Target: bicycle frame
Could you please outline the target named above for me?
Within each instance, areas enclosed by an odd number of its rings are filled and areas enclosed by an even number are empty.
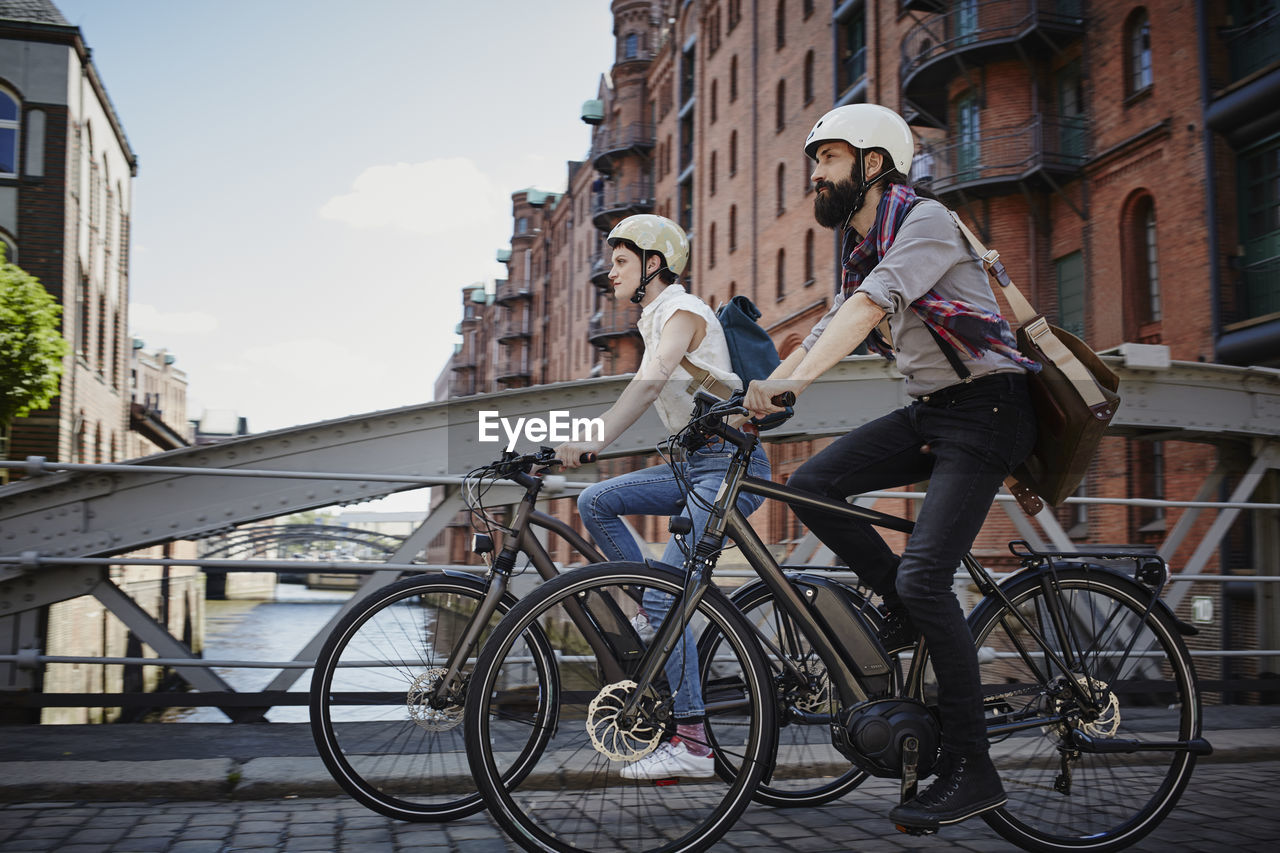
[[[517,507],[509,529],[515,534],[507,537],[503,548],[487,572],[485,595],[468,624],[463,639],[454,649],[445,666],[446,672],[435,689],[430,700],[433,706],[445,707],[451,702],[450,697],[460,685],[459,672],[476,648],[481,634],[508,593],[517,555],[524,552],[542,580],[550,580],[559,574],[548,552],[533,532],[533,528],[541,528],[563,539],[590,563],[604,562],[605,558],[592,544],[566,523],[534,508],[544,482],[540,476],[520,471],[507,478],[525,488],[525,493]],[[603,637],[597,617],[585,610],[576,601],[566,605],[566,610],[593,647],[606,670],[611,676],[622,679],[622,671],[615,659],[615,652]]]
[[[624,713],[633,713],[640,697],[657,678],[708,585],[724,536],[737,545],[748,563],[772,592],[776,603],[791,618],[826,666],[844,709],[871,699],[859,663],[850,649],[833,641],[736,505],[740,493],[754,494],[788,504],[820,510],[840,517],[910,534],[915,529],[913,521],[805,492],[745,474],[748,456],[757,439],[743,435],[744,442],[720,432],[716,433],[738,447],[715,503],[703,536],[686,563],[690,575],[685,597],[680,603],[681,619],[667,619],[633,677],[639,687],[624,706]],[[1072,673],[1073,667],[1015,608],[1010,610],[1037,648],[1061,674]],[[994,596],[1010,604],[997,583],[971,553],[964,554],[962,564],[984,596]],[[907,695],[918,695],[924,675],[924,640],[919,640],[905,684]],[[1066,678],[1065,688],[1082,704],[1094,700],[1076,678]],[[1057,647],[1071,652],[1070,630],[1058,614],[1053,626],[1061,641]],[[992,728],[992,735],[1043,725],[1043,721],[1022,721]],[[1050,600],[1058,600],[1050,571],[1041,583],[1049,585]]]

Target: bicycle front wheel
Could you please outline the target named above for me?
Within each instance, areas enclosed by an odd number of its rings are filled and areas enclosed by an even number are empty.
[[[1193,665],[1171,614],[1136,582],[1104,569],[1075,567],[1018,578],[1004,588],[1013,608],[993,598],[986,598],[970,619],[977,646],[993,756],[1009,796],[1007,806],[983,816],[1000,835],[1026,849],[1042,851],[1109,851],[1129,846],[1154,829],[1176,804],[1192,773],[1196,756],[1184,745],[1201,733],[1201,709]]]
[[[446,822],[480,811],[485,807],[471,777],[463,744],[462,703],[471,666],[465,665],[452,702],[442,708],[432,708],[429,700],[446,671],[444,666],[457,644],[462,642],[485,594],[485,585],[477,579],[440,574],[414,576],[391,584],[369,596],[341,620],[318,654],[310,695],[311,727],[318,751],[333,777],[352,797],[370,809],[401,821]],[[519,747],[508,772],[520,773],[541,744],[536,739],[547,727],[543,725],[528,728],[529,737]],[[553,683],[551,658],[542,644],[528,651],[535,683]],[[503,601],[480,639],[480,643],[514,601]],[[546,715],[551,707],[534,692],[532,716]]]
[[[734,594],[731,599],[757,633],[771,671],[779,717],[778,750],[772,777],[756,788],[755,801],[779,808],[818,806],[841,798],[868,778],[868,774],[856,767],[832,745],[832,725],[839,701],[823,662],[791,618],[776,605],[772,592],[762,583],[753,583]],[[730,778],[739,771],[732,763],[733,751],[717,748],[721,738],[732,742],[740,739],[735,730],[740,718],[728,711],[744,700],[741,677],[725,654],[725,638],[713,629],[699,640],[699,660],[703,670],[702,680],[708,704],[707,731],[716,755],[718,771]],[[854,589],[845,588],[855,607],[870,606]]]
[[[530,851],[693,851],[705,849],[726,832],[749,803],[752,792],[772,759],[775,743],[773,698],[766,667],[748,625],[717,589],[711,587],[690,616],[689,626],[697,637],[712,627],[725,637],[722,657],[743,681],[742,698],[733,711],[740,719],[735,738],[717,743],[743,771],[728,782],[707,769],[707,777],[644,781],[624,779],[623,767],[652,752],[674,733],[673,697],[664,677],[638,696],[634,676],[645,648],[645,639],[632,622],[647,591],[676,597],[671,614],[680,614],[684,574],[632,563],[608,563],[577,570],[552,580],[521,601],[500,624],[480,653],[466,703],[466,740],[473,773],[491,813],[515,841]],[[508,782],[512,745],[530,741],[529,727],[546,723],[506,711],[512,693],[528,682],[523,654],[532,632],[547,638],[557,658],[556,728],[533,739],[550,738],[523,779]],[[634,714],[625,710],[636,697]]]

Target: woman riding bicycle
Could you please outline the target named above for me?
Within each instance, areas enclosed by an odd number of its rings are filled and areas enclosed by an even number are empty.
[[[644,214],[624,218],[607,237],[612,250],[609,278],[615,299],[627,299],[643,307],[638,323],[645,350],[639,369],[612,407],[603,415],[604,433],[601,441],[561,444],[555,452],[568,468],[578,467],[580,454],[600,452],[628,429],[652,404],[669,433],[680,432],[693,409],[693,391],[700,385],[714,387],[723,395],[742,386],[732,369],[723,330],[709,307],[677,282],[690,255],[687,236],[675,222],[657,215]],[[706,524],[709,509],[733,454],[731,448],[711,443],[686,454],[684,461],[640,470],[594,484],[579,495],[578,506],[584,525],[602,552],[612,560],[644,561],[644,554],[620,517],[626,515],[683,515],[693,523],[689,542],[696,542]],[[714,775],[714,763],[704,728],[705,716],[696,647],[688,629],[667,663],[666,676],[673,692],[676,735],[653,752],[621,769],[621,775],[628,779],[707,778]],[[655,630],[669,612],[671,598],[656,592],[646,596],[641,614]],[[759,446],[751,458],[750,474],[763,478],[770,477],[769,461]],[[680,544],[674,537],[667,544],[661,561],[675,567],[685,564]],[[763,502],[761,497],[744,494],[737,506],[747,516]]]

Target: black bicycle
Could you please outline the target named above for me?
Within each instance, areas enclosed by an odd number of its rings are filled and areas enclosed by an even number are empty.
[[[559,571],[535,533],[539,528],[568,542],[588,563],[604,559],[594,546],[563,522],[534,508],[545,481],[540,470],[556,463],[552,450],[545,448],[534,454],[505,453],[501,459],[470,472],[463,483],[464,497],[480,533],[472,545],[491,565],[484,577],[453,570],[407,577],[372,593],[346,615],[327,638],[317,658],[310,690],[310,723],[318,751],[333,777],[353,798],[381,814],[407,821],[448,821],[476,813],[485,807],[469,772],[462,740],[462,706],[476,650],[516,600],[508,586],[522,555],[542,579],[556,578]],[[484,508],[484,492],[504,479],[526,490],[508,524],[503,524]],[[548,643],[541,639],[528,649],[527,664],[531,682],[549,682],[556,666]],[[520,747],[525,758],[513,763],[511,775],[519,775],[541,745],[542,729],[532,729],[532,737]],[[547,710],[532,692],[510,700],[530,702],[533,715],[544,722]],[[502,549],[494,559],[494,537],[503,534]]]
[[[534,508],[544,486],[544,470],[558,463],[550,447],[528,455],[509,454],[466,475],[462,492],[477,532],[474,548],[491,564],[483,578],[460,570],[410,576],[379,589],[358,603],[335,627],[318,654],[310,690],[310,722],[317,749],[332,776],[348,794],[368,808],[398,820],[442,823],[476,813],[485,807],[468,768],[462,736],[462,707],[476,652],[502,616],[516,603],[509,586],[513,575],[529,564],[544,581],[560,574],[537,533],[563,538],[586,563],[601,563],[605,558],[569,525]],[[756,791],[758,800],[777,806],[816,805],[842,796],[867,777],[841,760],[822,725],[792,726],[783,753],[784,772]],[[526,652],[522,683],[502,695],[503,715],[521,714],[539,722],[524,742],[508,747],[517,753],[507,766],[508,779],[521,776],[544,741],[555,703],[537,687],[550,684],[557,663],[550,651],[552,640],[539,636]],[[831,697],[828,683],[820,676],[822,663],[792,634],[775,636],[773,665],[807,677],[778,680],[779,701],[813,710]],[[579,631],[606,661],[615,651],[600,624],[622,616],[597,605],[590,616],[578,609]],[[734,597],[757,620],[762,636],[770,636],[774,614],[766,591],[755,584],[744,586]],[[501,523],[485,506],[486,492],[503,480],[525,489],[511,519]],[[703,660],[713,660],[720,641],[708,635]],[[502,535],[502,550],[493,558],[496,536]]]
[[[723,423],[742,408],[702,393],[680,441],[692,448],[716,437],[737,448],[709,522],[682,572],[658,565],[613,562],[581,569],[548,582],[518,603],[490,634],[474,666],[464,711],[468,757],[483,799],[509,835],[526,850],[704,850],[730,829],[762,783],[777,784],[779,729],[800,726],[824,731],[835,749],[861,774],[900,779],[904,802],[935,766],[940,742],[932,675],[923,641],[901,662],[881,649],[870,609],[847,588],[819,574],[786,574],[735,507],[742,491],[910,533],[911,522],[745,475],[754,439]],[[1163,559],[1147,554],[1048,554],[1011,542],[1023,567],[1000,584],[969,554],[963,564],[982,599],[968,618],[979,656],[992,754],[1010,797],[1007,805],[983,816],[999,834],[1028,850],[1106,851],[1123,848],[1149,833],[1173,807],[1191,776],[1197,756],[1207,754],[1195,670],[1180,634],[1195,630],[1180,623],[1158,596],[1169,576]],[[623,763],[641,758],[674,732],[671,692],[661,673],[686,625],[701,637],[705,705],[717,769],[713,778],[636,782],[621,778]],[[726,537],[738,546],[761,580],[756,594],[779,630],[765,633],[710,582]],[[671,595],[677,602],[653,639],[646,643],[630,623],[647,589]],[[804,667],[775,642],[777,636],[794,637],[791,649],[813,651]],[[529,661],[550,646],[549,669],[535,680]],[[609,649],[602,655],[592,634],[607,637]],[[1097,562],[1131,564],[1129,575]],[[519,708],[508,697],[524,693],[531,701]]]

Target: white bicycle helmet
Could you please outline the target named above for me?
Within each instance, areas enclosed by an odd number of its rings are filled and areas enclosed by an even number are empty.
[[[814,126],[807,137],[804,151],[809,158],[816,159],[817,149],[824,142],[843,141],[860,150],[882,148],[888,152],[897,170],[904,175],[908,174],[915,147],[914,137],[907,123],[895,111],[877,104],[864,103],[841,106],[826,113]]]

